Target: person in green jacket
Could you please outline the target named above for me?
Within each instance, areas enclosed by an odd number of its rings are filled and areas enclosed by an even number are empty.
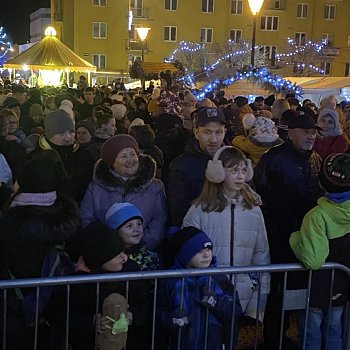
[[[300,231],[292,233],[289,241],[294,254],[308,269],[317,270],[327,261],[337,262],[350,267],[350,208],[350,154],[339,153],[327,156],[324,160],[318,177],[321,187],[326,191],[325,195],[319,199],[316,206],[305,215]],[[349,279],[341,272],[337,270],[331,289],[331,271],[313,272],[310,305],[306,333],[306,350],[321,349],[327,340],[328,349],[337,350],[342,350],[342,316],[344,305],[349,299]],[[300,340],[303,341],[306,318],[306,310],[301,310],[298,314],[298,325]],[[330,298],[333,305],[329,308]]]

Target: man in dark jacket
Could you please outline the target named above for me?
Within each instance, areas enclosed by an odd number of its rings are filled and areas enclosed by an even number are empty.
[[[225,122],[225,117],[220,109],[214,108],[203,108],[198,110],[195,117],[194,139],[189,142],[185,152],[171,163],[169,172],[167,192],[169,202],[171,217],[171,223],[177,226],[181,226],[184,217],[191,204],[191,201],[198,197],[204,184],[205,176],[205,171],[208,161],[222,145],[226,133]]]
[[[262,210],[264,215],[269,242],[271,263],[285,263],[296,262],[296,259],[289,245],[290,234],[294,231],[299,230],[304,216],[308,211],[316,205],[316,201],[322,194],[318,184],[317,175],[320,167],[321,159],[312,149],[316,136],[316,127],[313,118],[307,115],[300,115],[291,119],[288,124],[288,140],[280,146],[271,149],[262,156],[255,170],[254,181],[257,193],[261,195],[263,202]],[[268,350],[278,349],[279,329],[276,325],[280,324],[279,320],[281,316],[283,277],[273,274],[271,281],[271,292],[268,298],[265,315],[264,338],[264,344]]]

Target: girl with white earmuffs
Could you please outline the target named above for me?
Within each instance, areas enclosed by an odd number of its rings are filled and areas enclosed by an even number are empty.
[[[217,262],[219,266],[242,266],[270,264],[269,248],[263,216],[260,208],[261,202],[259,195],[255,193],[247,183],[253,176],[253,171],[251,163],[239,149],[229,146],[224,146],[217,151],[212,160],[208,162],[206,173],[206,180],[200,196],[194,200],[183,221],[182,227],[193,226],[205,232],[212,240],[214,249],[213,254],[217,256]],[[256,318],[262,321],[267,297],[270,286],[270,278],[269,274],[252,273],[254,274],[237,274],[233,279],[236,286],[245,316]]]

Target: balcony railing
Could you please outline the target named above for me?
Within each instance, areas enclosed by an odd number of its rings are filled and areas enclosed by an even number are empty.
[[[141,40],[131,39],[126,39],[125,44],[125,49],[129,51],[141,51],[142,49],[142,44]],[[144,43],[144,51],[148,51],[149,47],[149,46],[146,40]]]
[[[149,17],[149,8],[142,7],[144,8],[131,8],[130,10],[132,11],[134,19],[135,18],[143,18],[148,19]]]
[[[340,48],[327,46],[322,49],[322,55],[325,56],[339,56],[340,52]]]

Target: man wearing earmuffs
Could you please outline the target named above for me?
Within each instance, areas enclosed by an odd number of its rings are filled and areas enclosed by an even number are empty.
[[[184,217],[191,204],[192,200],[199,196],[203,186],[205,178],[205,172],[208,162],[223,144],[226,131],[226,123],[224,114],[220,109],[209,107],[203,107],[196,110],[193,114],[194,118],[193,137],[189,142],[184,153],[173,160],[170,166],[167,193],[170,208],[171,220],[171,225],[181,226]]]

